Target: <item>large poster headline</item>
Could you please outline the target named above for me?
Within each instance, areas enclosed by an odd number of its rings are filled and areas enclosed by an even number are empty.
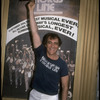
[[[35,17],[38,28],[38,30],[45,30],[57,32],[70,38],[76,41],[77,41],[77,35],[78,25],[78,21],[74,19],[69,18],[60,16],[38,16],[36,17]],[[27,20],[23,20],[25,21],[22,21],[13,26],[7,30],[7,39],[6,44],[16,37],[22,34],[29,32],[29,21]]]

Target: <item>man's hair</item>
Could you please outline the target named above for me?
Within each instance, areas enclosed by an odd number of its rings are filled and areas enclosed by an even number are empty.
[[[62,42],[59,36],[55,33],[49,33],[45,34],[42,41],[43,45],[46,45],[47,43],[48,38],[52,39],[56,39],[57,38],[59,43],[59,47],[62,43]]]

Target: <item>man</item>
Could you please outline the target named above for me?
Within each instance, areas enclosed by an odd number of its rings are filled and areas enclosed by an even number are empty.
[[[28,3],[29,14],[30,26],[31,31],[32,35],[33,43],[34,47],[34,51],[36,55],[36,68],[34,77],[33,82],[33,88],[30,93],[29,100],[58,100],[58,96],[59,84],[61,80],[62,92],[62,100],[67,100],[68,84],[68,71],[67,67],[66,62],[65,62],[57,55],[57,51],[60,45],[61,45],[61,41],[57,34],[50,33],[45,35],[43,39],[43,42],[41,42],[40,37],[38,33],[38,29],[35,21],[35,17],[33,13],[33,11],[35,7],[35,1],[33,0],[33,1]]]

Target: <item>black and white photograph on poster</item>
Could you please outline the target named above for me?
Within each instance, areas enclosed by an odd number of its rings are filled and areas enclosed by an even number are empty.
[[[30,1],[26,0],[9,0],[9,8],[8,17],[7,36],[6,42],[5,61],[4,71],[3,90],[3,97],[18,98],[28,98],[29,91],[31,90],[31,81],[34,75],[35,65],[35,59],[34,48],[32,42],[32,40],[29,27],[29,22],[28,18],[26,4]],[[57,53],[64,60],[65,60],[69,69],[69,85],[68,96],[68,100],[72,100],[73,94],[73,84],[74,80],[75,64],[76,53],[77,41],[78,20],[79,14],[79,0],[36,0],[36,5],[34,13],[35,15],[35,19],[38,27],[39,33],[41,40],[45,34],[52,32],[58,34],[62,41],[62,44]]]

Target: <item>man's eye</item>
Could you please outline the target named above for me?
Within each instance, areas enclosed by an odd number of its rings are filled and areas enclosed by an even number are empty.
[[[51,44],[53,42],[49,41],[48,40],[48,44]]]
[[[51,44],[58,45],[60,43],[56,42],[52,43],[53,42],[49,41],[46,43]]]
[[[56,45],[58,45],[58,42],[53,43]]]

